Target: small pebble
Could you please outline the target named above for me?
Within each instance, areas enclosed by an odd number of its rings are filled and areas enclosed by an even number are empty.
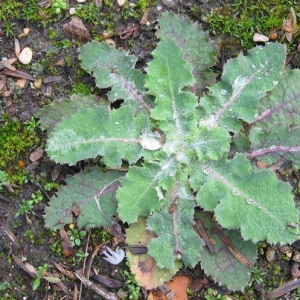
[[[269,262],[273,262],[275,260],[276,252],[274,249],[269,247],[266,252],[266,258],[268,261]]]
[[[25,47],[21,52],[18,57],[18,59],[21,63],[25,65],[30,63],[32,59],[33,54],[32,50],[28,47]]]
[[[23,89],[25,87],[27,80],[28,79],[19,79],[18,81],[17,79],[16,85],[21,89]]]
[[[299,262],[300,262],[300,254],[297,250],[294,254],[293,259],[294,261]]]
[[[126,4],[126,0],[118,0],[117,2],[120,7],[124,6]]]

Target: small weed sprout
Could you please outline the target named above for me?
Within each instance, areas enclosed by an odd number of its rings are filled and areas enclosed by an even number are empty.
[[[85,237],[87,233],[88,232],[81,230],[83,231],[80,231],[76,229],[73,230],[68,230],[67,233],[69,235],[72,245],[73,248],[76,244],[76,246],[80,246],[81,244],[81,238]]]
[[[211,288],[210,288],[205,292],[204,297],[204,299],[209,300],[226,300],[226,297],[224,297],[215,290]]]
[[[34,131],[36,127],[40,126],[41,122],[40,121],[36,121],[34,117],[32,116],[30,120],[29,121],[25,121],[24,123],[26,126],[27,130],[32,132]]]
[[[261,285],[263,282],[263,278],[266,274],[266,272],[261,271],[261,270],[256,267],[255,267],[252,272],[253,273],[249,273],[250,276],[251,274],[251,279],[248,285],[250,288],[253,284],[254,283],[258,283],[256,284]]]
[[[6,22],[8,21],[4,22],[3,27],[3,32],[5,33],[6,37],[13,37],[14,35],[13,30],[15,26],[15,24],[14,23]]]
[[[41,279],[44,275],[46,273],[44,272],[48,270],[48,264],[44,264],[43,266],[40,266],[39,265],[37,274],[38,276],[34,281],[32,285],[32,287],[33,291],[37,290],[39,288],[41,281]]]
[[[5,172],[0,170],[0,191],[2,190],[2,186],[4,186],[8,184],[9,183],[7,179],[8,176],[6,172],[5,174]]]
[[[32,213],[33,209],[33,202],[34,204],[33,200],[25,200],[23,199],[19,205],[19,208],[16,214],[15,213],[15,217],[19,217],[21,215],[29,213]]]
[[[84,258],[89,256],[89,253],[88,252],[84,252],[80,249],[76,254],[76,256],[78,260],[78,262],[81,262]]]
[[[140,290],[140,286],[139,285],[135,279],[134,275],[129,272],[130,271],[124,270],[122,272],[125,278],[127,278],[126,282],[125,280],[124,288],[127,289],[129,293],[128,298],[129,299],[138,299],[139,294]],[[128,261],[126,261],[126,265],[129,269],[130,267],[130,265]]]
[[[34,204],[36,204],[40,203],[43,199],[43,197],[41,191],[38,190],[36,193],[31,194],[31,200],[32,200]]]
[[[59,14],[63,11],[61,10],[65,10],[67,7],[67,5],[65,1],[66,0],[55,0],[52,3],[52,5],[55,9],[55,13],[58,14]]]

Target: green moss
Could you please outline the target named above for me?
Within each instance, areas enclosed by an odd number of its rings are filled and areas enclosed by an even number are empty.
[[[9,19],[16,19],[20,18],[20,12],[21,14],[23,7],[24,9],[24,4],[20,1],[10,0],[0,1],[0,21],[5,21]]]
[[[95,2],[91,2],[91,3],[83,5],[80,5],[76,7],[76,16],[77,16],[83,20],[89,22],[96,24],[99,22],[100,11],[100,7],[98,7],[93,3]]]
[[[206,22],[208,22],[214,34],[228,34],[237,38],[245,49],[250,49],[256,44],[253,40],[253,35],[259,30],[264,34],[268,36],[272,30],[275,30],[281,27],[284,19],[288,18],[291,5],[297,13],[300,9],[300,4],[294,4],[293,1],[287,1],[283,2],[280,0],[260,0],[256,1],[250,0],[234,0],[233,5],[232,1],[226,0],[227,4],[217,9],[211,14],[206,17]]]
[[[49,39],[53,39],[58,37],[58,34],[56,30],[52,28],[49,28],[47,33],[49,38]]]
[[[81,94],[85,96],[89,94],[90,92],[90,91],[89,87],[84,84],[80,82],[78,83],[74,83],[72,87],[72,90],[70,91],[70,95],[75,94]]]
[[[31,147],[39,142],[39,139],[36,132],[28,130],[22,123],[15,119],[9,119],[7,115],[3,115],[3,120],[0,124],[0,169],[4,170],[8,175],[8,180],[13,183],[18,182],[21,180],[23,173],[23,169],[18,166],[18,160],[22,159],[24,153],[27,157],[29,151]]]

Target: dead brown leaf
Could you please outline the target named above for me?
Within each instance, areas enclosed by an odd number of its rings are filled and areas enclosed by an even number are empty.
[[[62,76],[49,76],[43,79],[43,81],[44,84],[50,83],[57,82],[61,81],[63,78]]]
[[[60,229],[61,243],[64,254],[66,257],[70,257],[72,255],[73,251],[72,244],[68,235],[66,231],[62,228]]]
[[[10,229],[6,228],[1,226],[0,229],[17,247],[18,248],[20,247],[18,241],[16,237]]]
[[[67,24],[64,25],[63,28],[65,34],[68,38],[77,40],[86,41],[90,41],[91,39],[89,34],[86,28],[81,19],[77,17],[73,17],[71,21]]]
[[[21,51],[20,46],[19,40],[16,38],[14,38],[15,49],[15,53],[17,57],[18,57]]]
[[[51,175],[52,181],[56,181],[56,180],[59,176],[61,172],[62,168],[60,164],[56,164],[53,170]]]
[[[11,58],[6,60],[0,61],[0,70],[6,68],[7,68],[7,64],[11,65],[18,60],[16,59],[18,58]]]
[[[147,8],[143,14],[142,19],[141,17],[140,24],[142,25],[146,25],[148,21],[148,16],[150,9],[151,8]]]
[[[47,8],[51,6],[52,2],[51,0],[42,0],[37,3],[40,7],[44,7]]]
[[[2,71],[3,73],[4,74],[9,76],[13,76],[14,77],[27,79],[31,81],[35,81],[35,78],[30,74],[26,72],[20,71],[13,71],[6,68]]]
[[[285,283],[268,294],[265,297],[266,300],[271,299],[278,298],[296,289],[300,286],[300,279],[295,279],[297,280],[292,280]]]

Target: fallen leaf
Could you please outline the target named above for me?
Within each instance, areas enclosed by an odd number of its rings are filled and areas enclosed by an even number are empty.
[[[62,168],[60,164],[56,164],[53,170],[51,175],[52,181],[56,181],[56,180],[59,176],[61,172]]]
[[[3,73],[3,74],[19,78],[22,78],[27,79],[31,81],[35,81],[36,79],[30,74],[26,72],[20,71],[13,71],[6,68],[2,71]]]
[[[18,57],[21,51],[20,48],[20,44],[18,39],[16,38],[14,38],[15,49],[15,53],[17,57]]]
[[[168,294],[169,292],[171,296],[173,294],[168,291],[167,294],[162,293],[162,295],[158,296],[157,293],[153,294],[151,299],[156,300],[168,300],[172,299],[177,300],[188,300],[188,296],[187,291],[189,285],[191,281],[188,277],[184,276],[177,276],[170,281],[166,283],[167,287],[171,290],[173,291],[174,295],[171,299],[170,295],[168,298]]]
[[[67,24],[64,25],[63,28],[65,35],[69,38],[77,40],[86,41],[90,41],[91,39],[89,34],[86,28],[81,19],[77,17],[73,17],[71,21]]]
[[[144,12],[142,17],[140,21],[141,26],[142,25],[146,25],[148,21],[148,16],[150,9],[151,8],[147,8]]]
[[[66,231],[62,228],[60,230],[61,243],[64,254],[66,257],[70,257],[72,255],[73,251],[72,244],[68,235]]]
[[[28,35],[30,31],[30,29],[28,28],[24,28],[23,30],[23,34],[22,32],[18,37],[18,38],[22,38]]]
[[[6,68],[7,68],[8,63],[10,65],[11,65],[18,60],[16,59],[18,58],[10,58],[12,59],[8,59],[0,61],[0,70]]]

